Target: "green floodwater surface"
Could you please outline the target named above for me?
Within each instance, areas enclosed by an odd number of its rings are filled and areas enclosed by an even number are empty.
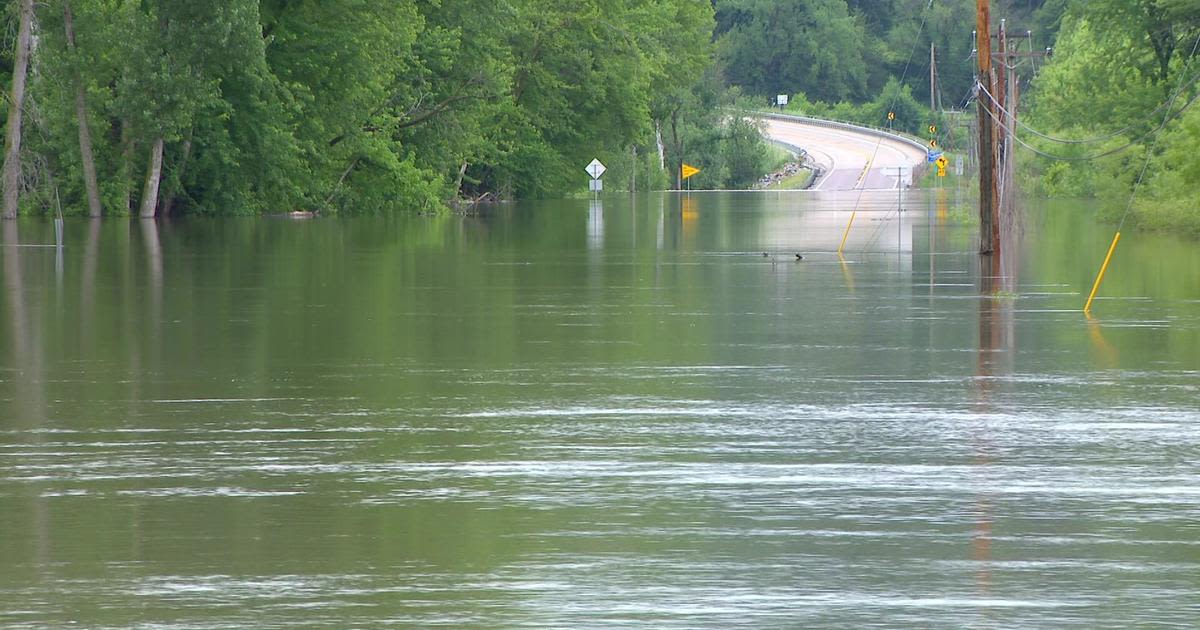
[[[834,253],[854,197],[802,193],[655,195],[505,206],[479,217],[67,221],[62,251],[49,222],[4,222],[0,303],[0,628],[748,627],[1190,627],[1200,613],[1200,247],[1168,236],[1126,234],[1090,322],[1079,312],[1112,234],[1080,203],[1031,203],[1020,243],[1010,244],[1003,278],[982,272],[965,213],[953,193],[910,193],[899,221],[893,194],[867,195],[842,261]]]

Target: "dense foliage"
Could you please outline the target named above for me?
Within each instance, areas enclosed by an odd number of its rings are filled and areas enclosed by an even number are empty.
[[[895,127],[915,134],[939,118],[930,108],[930,46],[937,48],[936,109],[955,109],[970,102],[975,0],[231,0],[12,0],[0,16],[5,35],[0,52],[0,80],[7,95],[14,82],[22,15],[35,15],[20,147],[22,209],[97,214],[428,211],[457,199],[561,196],[580,191],[587,183],[581,167],[596,156],[609,166],[605,188],[642,190],[678,186],[681,161],[700,167],[693,188],[745,187],[771,166],[757,127],[725,110],[739,95],[761,106],[776,94],[790,94],[792,111],[883,126],[888,111],[897,112]],[[1029,124],[1064,139],[1112,135],[1097,144],[1061,144],[1022,135],[1046,151],[1079,160],[1035,161],[1042,191],[1057,194],[1097,193],[1114,200],[1127,196],[1139,163],[1150,154],[1151,170],[1137,219],[1151,225],[1176,225],[1200,214],[1189,205],[1200,182],[1200,160],[1190,148],[1200,139],[1200,114],[1184,108],[1198,91],[1192,49],[1200,31],[1200,0],[993,0],[993,17],[1007,17],[1010,32],[1032,34],[1031,51],[1054,45],[1056,56],[1032,79]],[[1153,135],[1165,103],[1175,114],[1160,136]],[[1084,159],[1129,145],[1129,149],[1096,159]]]
[[[582,167],[595,156],[643,186],[664,186],[695,138],[677,132],[671,142],[657,140],[669,117],[676,128],[721,129],[712,71],[713,7],[698,0],[317,0],[48,0],[36,4],[22,153],[22,206],[27,212],[54,208],[60,201],[66,212],[87,212],[88,168],[95,170],[99,203],[106,214],[247,213],[311,210],[369,212],[436,209],[454,197],[563,195],[587,183]],[[0,58],[12,76],[12,36]],[[11,1],[3,19],[11,26],[19,16]]]
[[[937,49],[940,100],[948,109],[960,106],[969,98],[974,76],[972,56],[976,9],[974,0],[762,0],[716,0],[718,51],[726,79],[749,94],[772,96],[778,94],[802,94],[815,103],[863,103],[877,99],[889,82],[903,77],[903,83],[927,103],[930,85],[930,45]],[[1008,17],[1011,30],[1031,33],[1035,47],[1051,46],[1068,0],[993,0],[993,15]]]
[[[1050,137],[1076,141],[1075,145],[1037,137],[1022,129],[1019,133],[1043,153],[1069,159],[1031,159],[1041,191],[1055,195],[1081,196],[1094,195],[1105,201],[1112,218],[1122,217],[1147,159],[1149,165],[1130,218],[1144,227],[1200,232],[1200,210],[1196,203],[1200,186],[1200,156],[1194,149],[1200,142],[1200,108],[1189,107],[1197,97],[1200,60],[1195,58],[1200,42],[1200,0],[1093,0],[1072,4],[1066,15],[1055,59],[1036,79],[1028,125]]]

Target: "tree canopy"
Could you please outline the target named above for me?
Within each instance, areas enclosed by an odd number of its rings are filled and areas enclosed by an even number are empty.
[[[1068,143],[1029,136],[1042,153],[1069,159],[1030,159],[1040,190],[1047,194],[1101,197],[1115,219],[1123,215],[1143,165],[1149,165],[1131,219],[1147,227],[1189,231],[1200,236],[1200,214],[1195,205],[1196,191],[1200,186],[1200,158],[1193,149],[1200,141],[1200,110],[1194,107],[1200,88],[1200,0],[1095,0],[1070,4],[1065,12],[1054,61],[1035,78],[1028,124],[1045,135],[1074,142]]]
[[[105,214],[139,212],[251,213],[302,210],[361,212],[435,209],[457,195],[555,196],[579,188],[582,165],[597,156],[616,162],[636,154],[648,180],[667,180],[657,156],[658,132],[671,103],[711,76],[713,12],[710,3],[694,0],[390,0],[216,0],[47,0],[36,5],[38,44],[34,49],[22,153],[24,208],[35,211],[60,198],[68,211],[82,211],[88,162],[96,173]],[[90,147],[76,137],[81,124],[91,135]],[[11,77],[11,49],[0,53]]]

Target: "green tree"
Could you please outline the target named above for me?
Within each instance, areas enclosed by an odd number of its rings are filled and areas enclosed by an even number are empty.
[[[866,92],[866,62],[863,55],[864,30],[850,13],[845,0],[729,0],[721,3],[720,55],[728,82],[754,94],[769,94],[805,92],[820,100],[839,100],[864,96]]]
[[[6,120],[5,154],[3,166],[2,186],[3,190],[3,209],[0,218],[9,219],[16,217],[21,183],[21,145],[23,137],[23,110],[25,102],[29,59],[31,53],[34,12],[32,0],[18,0],[18,34],[14,45],[12,78],[8,112]]]

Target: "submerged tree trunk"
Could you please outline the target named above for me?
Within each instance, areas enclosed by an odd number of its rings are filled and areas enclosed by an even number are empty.
[[[122,202],[122,215],[127,215],[132,212],[133,186],[132,179],[133,165],[133,144],[130,124],[127,119],[121,119],[120,124],[121,159],[119,165],[119,181],[121,186]]]
[[[144,186],[140,212],[139,216],[143,218],[154,218],[158,205],[159,188],[161,180],[162,164],[164,148],[164,139],[160,136],[155,141],[152,148]]]
[[[460,196],[462,193],[462,185],[468,166],[468,161],[463,161],[460,167],[454,186],[455,196]]]
[[[81,157],[85,187],[88,201],[89,217],[99,217],[103,214],[99,193],[94,156],[87,113],[86,89],[77,65],[73,72],[76,92],[75,99]],[[64,27],[69,50],[74,55],[76,47],[73,17],[69,1],[64,1]]]
[[[672,156],[673,162],[670,166],[675,177],[676,181],[676,190],[682,190],[682,161],[683,153],[678,130],[679,124],[680,108],[677,107],[671,111],[670,125],[672,148],[674,155]]]
[[[18,0],[20,5],[20,19],[17,41],[14,53],[14,65],[10,103],[6,134],[6,151],[3,169],[3,202],[2,218],[9,219],[16,217],[19,198],[19,191],[21,176],[20,151],[21,145],[22,119],[26,82],[32,40],[33,0]]]

